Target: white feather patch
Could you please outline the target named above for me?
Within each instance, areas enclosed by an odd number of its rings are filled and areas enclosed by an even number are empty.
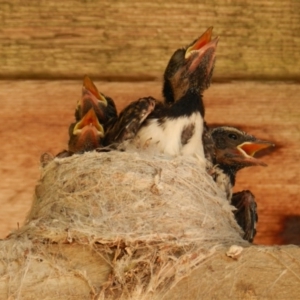
[[[149,146],[155,146],[159,152],[171,155],[181,155],[197,154],[204,158],[204,153],[202,141],[203,125],[203,119],[200,113],[197,112],[188,117],[185,116],[173,119],[166,119],[166,121],[161,124],[159,124],[157,119],[148,120],[148,124],[140,129],[135,139],[135,143],[142,147]],[[183,129],[192,124],[194,124],[195,128],[193,136],[190,139],[186,145],[182,145],[181,141],[181,137]]]

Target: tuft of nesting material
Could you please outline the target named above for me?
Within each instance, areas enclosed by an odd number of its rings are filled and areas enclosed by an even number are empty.
[[[129,149],[125,152],[114,151],[106,153],[92,152],[61,159],[55,159],[42,169],[41,178],[36,187],[34,200],[24,226],[10,235],[10,239],[26,241],[28,253],[40,258],[43,254],[43,262],[48,266],[59,260],[59,251],[65,245],[71,246],[78,252],[78,245],[88,248],[91,258],[107,261],[106,274],[110,273],[106,280],[94,285],[88,274],[84,275],[89,286],[93,287],[89,293],[102,299],[112,298],[161,299],[164,294],[202,262],[215,253],[216,249],[225,245],[248,245],[241,237],[242,233],[233,216],[232,208],[205,169],[205,161],[198,157],[179,157],[173,158],[160,155],[154,156],[146,152],[139,153]],[[64,299],[73,299],[75,291],[80,286],[76,284],[76,288],[69,290],[69,294],[65,291],[57,291],[57,295]],[[44,253],[49,245],[56,248],[54,256],[46,259]],[[64,275],[68,273],[63,266],[56,266],[56,272]],[[86,273],[97,272],[99,268],[96,263],[90,264],[86,261],[86,265],[95,265],[95,269]]]

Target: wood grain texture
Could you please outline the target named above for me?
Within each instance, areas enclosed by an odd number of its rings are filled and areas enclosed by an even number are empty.
[[[220,124],[234,125],[251,133],[262,139],[273,141],[276,145],[274,150],[261,158],[267,163],[268,167],[255,167],[242,170],[238,175],[235,190],[249,189],[256,195],[259,217],[258,232],[255,242],[261,244],[286,244],[291,243],[300,244],[299,234],[300,226],[300,165],[300,127],[299,122],[300,118],[299,85],[274,82],[265,83],[249,82],[232,82],[224,84],[213,84],[205,94],[206,119],[209,124]],[[0,202],[1,206],[0,215],[0,236],[4,237],[12,229],[17,227],[17,223],[22,223],[26,214],[30,207],[36,182],[39,177],[39,156],[46,151],[56,154],[67,146],[69,125],[74,119],[74,109],[81,93],[81,81],[0,81],[0,94],[1,104],[0,117],[2,124],[0,131],[1,144],[0,149]],[[161,99],[161,82],[130,83],[110,82],[95,82],[100,91],[113,97],[119,109],[123,108],[127,103],[140,97],[151,95]]]
[[[95,1],[91,0],[41,1],[2,0],[0,14],[0,77],[5,79],[12,78],[81,78],[85,72],[96,78],[125,79],[145,79],[160,78],[169,58],[175,49],[189,44],[209,26],[214,26],[214,35],[220,36],[217,55],[217,66],[214,79],[237,78],[300,79],[300,2],[296,0],[256,0],[236,1],[232,0],[178,1],[165,0],[149,1]]]

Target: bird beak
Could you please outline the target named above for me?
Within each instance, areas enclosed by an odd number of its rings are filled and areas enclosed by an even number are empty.
[[[93,129],[97,135],[104,136],[104,130],[102,126],[99,122],[95,112],[93,108],[91,108],[75,126],[73,130],[73,134],[76,135],[80,134],[83,128],[87,127]]]
[[[85,95],[86,94],[91,94],[95,97],[91,97],[91,99],[97,106],[97,101],[98,101],[102,102],[106,107],[107,105],[107,101],[105,97],[100,93],[99,92],[97,88],[91,79],[86,75],[85,74],[83,81],[82,95],[83,97],[82,101],[84,101]]]
[[[98,90],[90,78],[86,75],[84,77],[82,89],[82,96],[80,100],[78,101],[76,111],[79,111],[80,117],[81,117],[86,113],[92,108],[94,109],[97,115],[100,120],[105,119],[105,108],[106,108],[108,104],[107,100]]]
[[[192,59],[192,63],[189,67],[189,72],[193,73],[200,63],[200,62],[204,55],[208,53],[209,52],[211,52],[210,56],[210,64],[208,64],[208,71],[210,71],[214,64],[215,52],[219,38],[217,36],[215,39],[211,40],[212,33],[213,27],[209,27],[191,46],[187,48],[185,55],[185,59]]]
[[[275,145],[269,142],[260,140],[255,140],[257,141],[251,142],[247,141],[237,146],[238,151],[242,154],[243,158],[243,161],[250,163],[252,165],[256,165],[267,166],[265,163],[255,158],[254,157],[255,153],[256,153],[261,150]]]
[[[212,33],[213,27],[209,27],[193,44],[193,45],[190,46],[186,51],[185,57],[186,59],[190,56],[192,51],[196,51],[200,49],[202,47],[209,43],[211,40]]]

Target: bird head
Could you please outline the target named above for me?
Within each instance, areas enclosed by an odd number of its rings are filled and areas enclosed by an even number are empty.
[[[91,108],[93,108],[100,122],[102,122],[106,119],[105,110],[108,105],[108,103],[107,99],[103,94],[99,92],[97,88],[91,79],[86,75],[85,74],[83,81],[82,92],[82,96],[80,100],[78,101],[76,110],[75,114],[76,120],[80,120]]]
[[[250,166],[266,166],[266,164],[258,159],[254,157],[255,153],[261,150],[275,145],[273,143],[266,141],[260,140],[236,128],[232,127],[227,127],[218,127],[213,129],[211,135],[214,143],[215,151],[215,159],[217,164],[224,165],[234,168],[238,170]]]
[[[101,140],[104,136],[104,131],[103,127],[99,122],[96,113],[92,107],[83,117],[80,121],[76,123],[71,125],[70,130],[69,150],[74,153],[81,152],[90,151],[95,149],[101,146]]]
[[[185,94],[188,89],[193,89],[200,93],[209,87],[214,67],[215,59],[215,53],[218,41],[218,37],[212,40],[212,27],[210,27],[197,39],[189,45],[187,47],[176,50],[170,59],[164,74],[164,83],[163,92],[166,102],[171,103],[178,100]]]

